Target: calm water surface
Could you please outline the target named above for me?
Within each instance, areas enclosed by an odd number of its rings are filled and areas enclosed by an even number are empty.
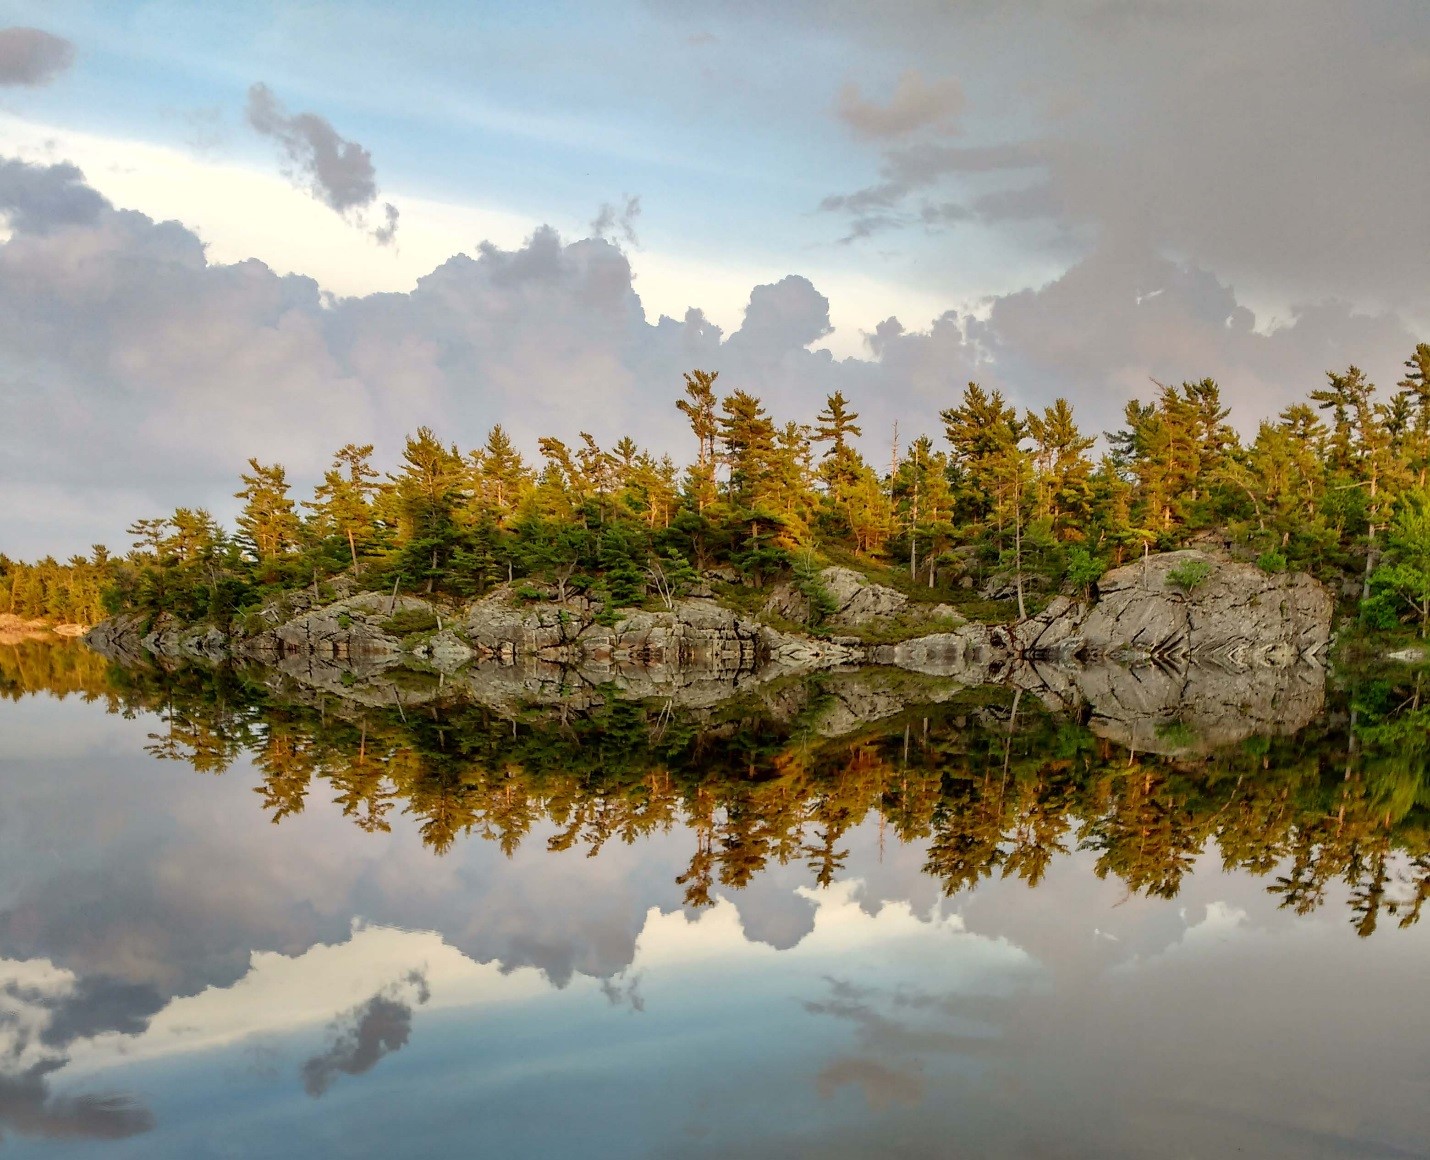
[[[115,674],[78,648],[0,649],[0,1147],[13,1156],[1308,1157],[1430,1156],[1430,924],[1415,921],[1430,889],[1430,792],[1414,674],[1336,692],[1322,721],[1290,738],[1250,739],[1214,754],[1133,755],[1089,729],[987,689],[903,712],[835,739],[808,728],[818,687],[696,717],[617,702],[515,714],[445,702],[353,710],[234,674]]]

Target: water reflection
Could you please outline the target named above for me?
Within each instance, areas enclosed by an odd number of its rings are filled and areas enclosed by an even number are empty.
[[[880,688],[882,718],[859,729],[846,673],[788,683],[708,709],[676,709],[667,701],[634,702],[587,688],[580,699],[502,710],[454,696],[405,707],[395,673],[391,706],[350,703],[261,671],[191,666],[112,668],[81,647],[22,646],[0,655],[0,688],[101,698],[112,713],[153,712],[162,723],[145,748],[155,758],[183,761],[202,774],[220,774],[244,756],[260,771],[259,805],[276,824],[304,811],[314,795],[367,832],[388,832],[395,809],[416,819],[422,842],[440,856],[467,835],[493,841],[511,855],[542,821],[556,826],[545,848],[598,855],[605,845],[683,830],[693,846],[679,883],[687,906],[709,906],[716,886],[740,890],[770,865],[802,864],[815,887],[833,883],[847,861],[846,833],[876,817],[882,838],[925,850],[924,870],[953,896],[996,874],[1038,885],[1052,859],[1075,849],[1096,851],[1095,873],[1120,880],[1129,892],[1173,899],[1197,854],[1214,848],[1223,866],[1263,876],[1282,905],[1304,915],[1325,904],[1329,884],[1344,882],[1357,933],[1370,936],[1387,915],[1402,927],[1418,921],[1430,889],[1430,698],[1422,698],[1423,674],[1403,672],[1337,689],[1319,717],[1293,735],[1265,735],[1209,747],[1191,719],[1150,721],[1128,711],[1124,731],[1160,738],[1161,753],[1126,748],[1110,739],[1118,716],[1101,707],[1078,720],[1014,689],[907,684]],[[846,733],[830,737],[831,704]]]
[[[862,726],[848,684],[796,684],[700,712],[593,695],[512,715],[451,699],[353,708],[260,673],[189,669],[112,672],[80,650],[46,649],[0,655],[0,739],[0,1121],[13,1154],[61,1154],[82,1133],[109,1154],[140,1156],[465,1154],[477,1130],[495,1155],[948,1155],[951,1139],[975,1155],[1136,1155],[1185,1154],[1414,1155],[1427,1130],[1419,988],[1427,946],[1416,922],[1427,884],[1424,708],[1413,673],[1331,689],[1326,714],[1301,732],[1204,750],[1163,729],[1171,754],[1135,753],[1098,734],[1097,719],[1054,714],[1025,692],[908,687]],[[832,701],[853,731],[830,737]]]

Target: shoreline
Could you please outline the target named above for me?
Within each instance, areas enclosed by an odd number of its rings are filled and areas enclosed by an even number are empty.
[[[47,640],[55,637],[66,638],[80,638],[90,631],[92,626],[79,624],[56,623],[40,618],[25,618],[10,613],[0,614],[0,645],[10,645],[31,640]]]

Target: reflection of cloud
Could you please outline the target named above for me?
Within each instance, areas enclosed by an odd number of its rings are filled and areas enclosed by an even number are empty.
[[[80,979],[44,960],[0,963],[0,1127],[22,1135],[55,1138],[119,1139],[151,1129],[154,1117],[126,1096],[94,1094],[52,1097],[47,1077],[67,1064],[71,1043],[107,1031],[129,1036],[141,1033],[162,1001],[153,989],[106,979]]]
[[[331,1042],[324,1052],[307,1060],[301,1067],[305,1090],[313,1097],[322,1096],[340,1074],[357,1075],[368,1071],[385,1056],[399,1050],[406,1045],[410,1036],[413,1008],[408,992],[419,1006],[431,998],[424,973],[414,970],[402,980],[375,994],[365,1004],[353,1009],[337,1027]]]
[[[906,987],[888,989],[859,985],[850,981],[826,976],[830,997],[802,1004],[807,1012],[847,1021],[853,1025],[860,1054],[835,1057],[816,1074],[815,1087],[821,1098],[829,1098],[841,1087],[852,1084],[861,1088],[871,1108],[882,1111],[896,1104],[912,1107],[922,1102],[926,1056],[981,1056],[997,1045],[997,1030],[987,1022],[988,1016],[1005,1010],[1005,1002],[990,995],[934,994]],[[981,1018],[974,1019],[967,1013],[976,1011]]]
[[[645,1011],[645,1001],[639,990],[641,978],[637,973],[623,986],[618,978],[609,978],[601,981],[600,990],[613,1007],[626,1006],[633,1012],[639,1013]]]
[[[833,1061],[822,1069],[816,1077],[816,1089],[821,1098],[828,1099],[842,1087],[853,1084],[861,1088],[871,1108],[880,1112],[896,1104],[913,1107],[922,1101],[924,1091],[923,1081],[917,1070],[905,1071],[892,1068],[873,1060],[854,1057],[843,1057]]]
[[[1206,904],[1204,916],[1196,922],[1187,922],[1181,936],[1149,955],[1136,954],[1111,967],[1112,973],[1126,973],[1178,958],[1208,953],[1220,945],[1229,942],[1249,929],[1248,912],[1242,908],[1223,901],[1211,901]],[[1179,912],[1186,923],[1187,911],[1184,906]]]
[[[957,119],[965,104],[962,87],[954,77],[926,81],[918,69],[909,69],[901,75],[889,100],[884,103],[865,98],[856,82],[850,81],[840,89],[835,113],[857,136],[869,139],[884,139],[901,137],[921,128],[934,127],[945,133],[958,132]]]
[[[21,1075],[0,1077],[0,1124],[21,1135],[60,1138],[121,1139],[148,1131],[154,1126],[153,1114],[127,1097],[90,1094],[71,1097],[51,1097],[46,1080],[47,1074],[63,1065],[61,1060],[49,1065],[41,1065]]]

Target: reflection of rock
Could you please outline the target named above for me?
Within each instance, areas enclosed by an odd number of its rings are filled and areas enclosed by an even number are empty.
[[[1054,709],[1071,710],[1086,705],[1092,710],[1088,725],[1099,735],[1136,751],[1175,755],[1206,753],[1241,741],[1253,735],[1287,735],[1306,727],[1324,710],[1325,671],[1316,661],[1306,661],[1284,666],[1254,665],[1238,668],[1196,662],[1176,668],[1152,664],[1127,667],[1109,659],[1082,666],[1039,670],[1039,676],[1054,678],[1038,682],[1034,690]]]
[[[938,704],[948,700],[965,687],[954,679],[932,678],[888,668],[865,668],[829,674],[820,681],[820,690],[826,699],[814,716],[813,728],[821,736],[831,738],[845,735],[874,722],[898,715],[913,706]]]

